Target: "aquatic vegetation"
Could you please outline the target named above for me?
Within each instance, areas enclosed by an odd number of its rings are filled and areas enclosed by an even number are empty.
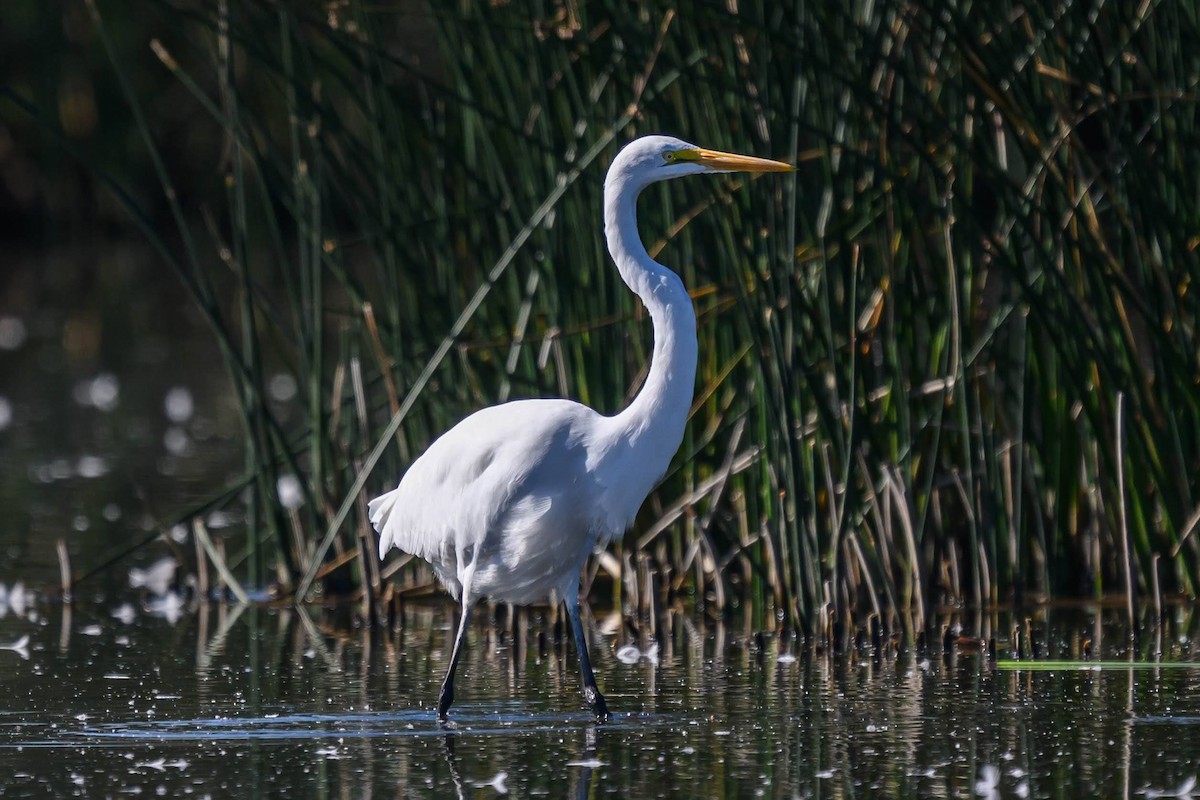
[[[152,28],[152,53],[127,51],[103,2],[91,20],[130,112],[119,127],[138,132],[145,164],[95,172],[179,278],[221,345],[247,445],[241,477],[181,520],[227,513],[240,537],[222,563],[251,586],[352,596],[375,619],[403,592],[424,592],[432,577],[416,560],[378,564],[360,496],[386,488],[437,434],[476,408],[516,396],[566,396],[615,412],[638,386],[650,343],[638,306],[623,294],[596,236],[601,171],[619,142],[650,130],[801,163],[791,182],[720,183],[701,200],[667,189],[645,200],[642,235],[664,263],[689,265],[702,360],[684,449],[627,539],[596,560],[589,589],[646,614],[680,598],[719,616],[745,611],[764,629],[783,624],[842,645],[859,630],[918,633],[938,606],[1126,592],[1131,621],[1143,618],[1134,599],[1195,594],[1200,565],[1200,362],[1194,176],[1200,172],[1195,16],[1171,4],[1147,5],[1132,17],[1120,5],[1051,7],[1003,2],[964,9],[953,2],[664,4],[589,3],[578,15],[538,16],[522,3],[468,3],[415,15],[353,4],[312,11],[264,2],[214,5],[179,1],[156,6],[172,24]],[[93,375],[77,391],[92,409],[121,402],[120,388]],[[5,87],[5,106],[44,121],[36,102]],[[162,133],[166,119],[187,121],[189,152]]]
[[[209,603],[176,628],[143,617],[132,628],[106,619],[95,637],[56,620],[33,633],[28,661],[0,650],[8,703],[0,729],[5,794],[40,795],[39,789],[84,785],[86,796],[183,796],[203,790],[233,795],[362,796],[402,791],[435,797],[489,796],[505,788],[514,796],[739,798],[761,793],[764,797],[1190,797],[1200,761],[1193,742],[1200,727],[1200,670],[1196,667],[1139,672],[1055,670],[1021,674],[995,670],[981,654],[852,651],[847,658],[805,647],[788,662],[780,659],[795,641],[740,624],[676,613],[665,614],[655,634],[659,663],[628,668],[606,647],[595,651],[607,688],[626,701],[608,724],[599,727],[585,709],[569,709],[577,689],[574,654],[548,614],[521,608],[519,625],[484,614],[470,630],[477,642],[463,666],[474,690],[451,727],[437,722],[431,704],[454,633],[454,609],[446,603],[409,604],[405,624],[392,630],[327,628],[317,606],[263,608]],[[1052,658],[1066,658],[1086,630],[1106,659],[1129,643],[1119,609],[1094,607],[1047,612],[1043,645]],[[1163,659],[1186,657],[1200,648],[1200,610],[1186,606],[1166,623]],[[950,614],[943,623],[1008,630],[1014,614]],[[72,617],[70,606],[58,606],[53,616]]]

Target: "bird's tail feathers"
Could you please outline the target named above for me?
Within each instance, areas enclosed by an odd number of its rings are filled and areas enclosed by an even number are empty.
[[[394,507],[398,490],[392,490],[370,501],[368,505],[368,513],[371,524],[380,535],[379,546],[379,556],[381,560],[393,544],[393,537],[387,524]]]

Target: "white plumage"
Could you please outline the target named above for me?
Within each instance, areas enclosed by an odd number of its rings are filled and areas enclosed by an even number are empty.
[[[473,594],[498,601],[526,604],[545,598],[553,588],[563,593],[576,576],[565,575],[564,567],[578,566],[600,540],[606,541],[628,524],[636,506],[623,513],[612,513],[612,504],[602,502],[608,488],[600,482],[605,459],[615,452],[611,421],[580,404],[562,400],[525,400],[489,407],[472,414],[433,443],[404,476],[399,488],[370,502],[371,522],[380,533],[380,553],[393,546],[429,561],[448,590],[456,599],[463,594],[459,568],[474,564]]]
[[[681,443],[694,385],[697,357],[696,322],[690,298],[677,274],[650,259],[637,235],[636,198],[652,182],[702,172],[791,170],[787,164],[701,149],[671,137],[649,136],[628,144],[614,160],[605,182],[604,219],[609,250],[624,281],[640,297],[650,313],[656,339],[646,384],[628,407],[611,418],[575,402],[558,399],[519,400],[479,410],[440,437],[410,467],[396,489],[369,502],[370,521],[380,535],[380,558],[393,546],[427,560],[449,592],[461,602],[462,614],[447,675],[439,698],[438,713],[443,720],[453,700],[453,679],[471,608],[480,597],[520,604],[536,602],[555,590],[561,596],[572,619],[587,701],[601,721],[609,715],[589,662],[578,606],[579,573],[589,553],[625,531]]]

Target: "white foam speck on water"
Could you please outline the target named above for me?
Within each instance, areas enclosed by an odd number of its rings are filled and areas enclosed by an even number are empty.
[[[277,491],[280,503],[285,509],[292,510],[300,508],[304,502],[304,496],[299,478],[292,474],[284,474],[277,480]]]
[[[639,649],[636,645],[630,644],[624,645],[617,650],[615,654],[618,660],[625,664],[630,665],[634,664],[644,658],[654,664],[658,664],[659,660],[658,655],[658,643],[652,643],[644,650]]]
[[[108,460],[102,457],[93,455],[86,455],[79,458],[76,463],[75,468],[76,474],[80,477],[87,479],[92,479],[104,476],[109,472],[109,464]]]
[[[34,599],[31,592],[27,592],[22,582],[17,580],[6,592],[0,591],[0,618],[11,609],[13,614],[19,617],[24,616],[28,607],[32,605]]]
[[[6,350],[11,351],[19,349],[25,341],[27,336],[26,326],[21,319],[11,316],[0,316],[0,350]]]
[[[193,416],[195,407],[192,393],[187,387],[177,386],[170,388],[164,397],[164,412],[169,420],[176,424],[182,424],[190,420]]]
[[[229,527],[241,521],[243,516],[235,512],[224,510],[218,510],[210,513],[206,519],[206,524],[209,529],[217,529]]]
[[[94,377],[77,383],[73,392],[73,396],[77,404],[84,407],[92,407],[105,412],[113,411],[119,405],[120,389],[120,383],[116,376],[111,373],[100,373]]]
[[[0,644],[0,650],[14,652],[24,660],[28,660],[29,656],[29,651],[28,646],[31,638],[27,634],[22,636],[15,641],[7,644]]]
[[[290,375],[286,373],[277,373],[270,378],[268,384],[268,393],[272,399],[278,402],[286,402],[291,400],[296,396],[297,390],[297,384],[295,379]]]
[[[998,798],[998,788],[1001,774],[999,768],[993,765],[984,765],[981,767],[980,776],[973,787],[976,795],[987,798]]]
[[[505,771],[500,771],[489,780],[483,781],[475,781],[474,785],[480,788],[493,788],[498,794],[507,794],[508,790],[506,784],[508,773]]]
[[[154,595],[165,595],[174,578],[178,562],[173,557],[163,557],[145,569],[134,567],[128,570],[128,581],[131,588],[145,588]]]
[[[165,432],[163,438],[163,445],[166,450],[173,455],[180,456],[186,455],[190,448],[191,444],[191,440],[186,431],[177,426],[171,426]]]
[[[1160,790],[1147,787],[1139,793],[1143,794],[1149,798],[1189,798],[1194,796],[1194,791],[1197,785],[1197,776],[1193,775],[1183,781],[1177,788],[1173,789]]]
[[[178,622],[183,617],[184,602],[183,597],[173,590],[161,596],[153,597],[145,603],[145,609],[150,615],[162,618],[172,625]]]

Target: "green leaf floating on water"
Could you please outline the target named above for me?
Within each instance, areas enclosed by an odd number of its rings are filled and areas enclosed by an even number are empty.
[[[1110,660],[1106,661],[1058,660],[1033,660],[997,660],[994,667],[1003,670],[1048,671],[1083,670],[1126,670],[1171,669],[1200,670],[1200,662],[1152,662],[1138,661],[1134,662]]]

